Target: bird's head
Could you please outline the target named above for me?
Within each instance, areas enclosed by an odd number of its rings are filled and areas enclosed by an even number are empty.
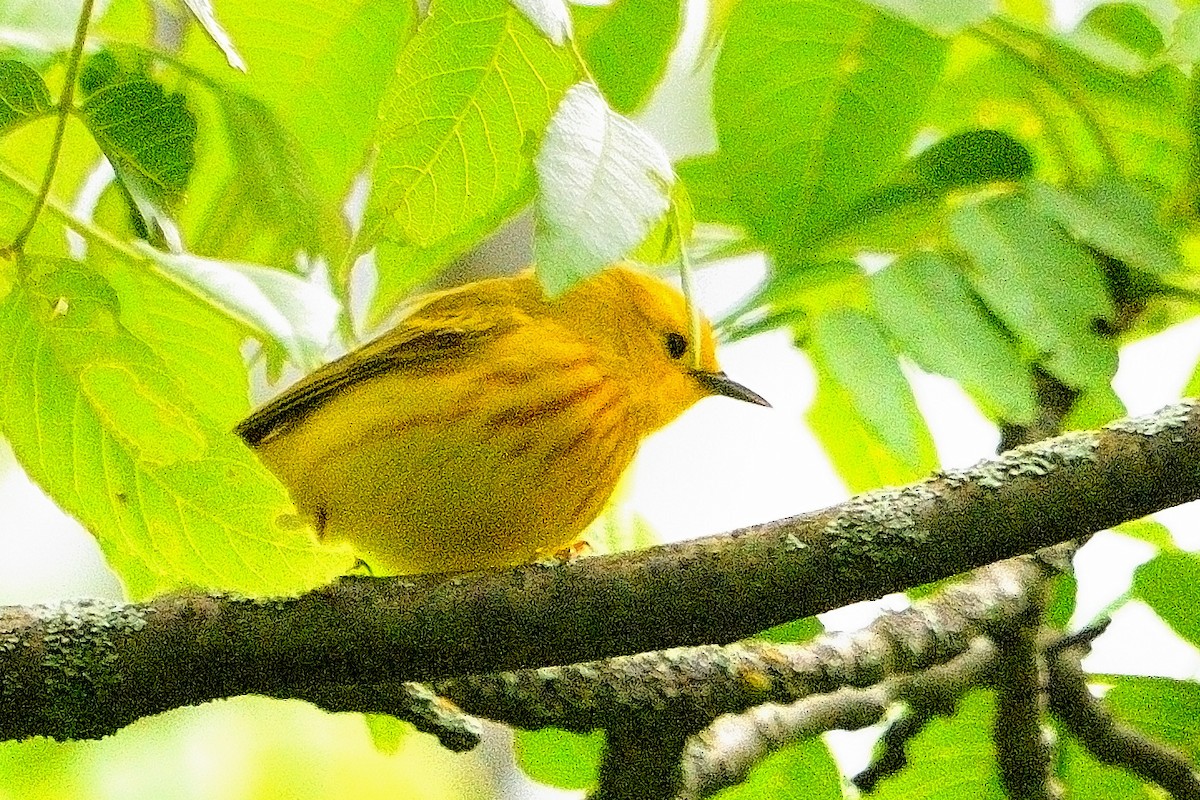
[[[693,341],[688,306],[681,292],[659,279],[627,267],[611,267],[574,286],[561,300],[568,323],[592,339],[613,361],[623,367],[632,403],[642,417],[646,433],[666,425],[697,401],[708,396],[720,395],[769,407],[767,400],[726,376],[717,362],[712,326],[702,318],[698,341]]]

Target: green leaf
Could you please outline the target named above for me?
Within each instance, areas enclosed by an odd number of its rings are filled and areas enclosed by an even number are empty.
[[[711,0],[708,5],[708,14],[703,49],[705,54],[715,48],[722,40],[728,28],[730,20],[742,0]]]
[[[288,273],[254,264],[218,261],[184,253],[166,253],[144,245],[141,249],[171,279],[227,315],[245,325],[265,340],[280,345],[296,365],[310,369],[319,365],[324,350],[332,339],[341,305],[323,287]]]
[[[280,268],[294,268],[296,251],[337,254],[345,237],[344,224],[314,183],[315,164],[301,144],[266,105],[250,95],[225,90],[216,95],[227,133],[233,170],[209,200],[207,213],[191,245],[197,253],[216,257],[260,259]]]
[[[930,435],[907,382],[881,331],[868,316],[848,308],[821,315],[814,326],[810,350],[818,376],[818,397],[808,415],[808,422],[853,492],[882,485],[907,483],[936,469],[937,461]]]
[[[627,114],[642,106],[664,74],[670,54],[681,29],[681,4],[679,0],[616,0],[608,6],[572,6],[577,36],[585,60],[603,95],[617,111]]]
[[[1079,395],[1063,419],[1061,424],[1064,431],[1071,430],[1085,430],[1094,429],[1127,415],[1127,408],[1108,382],[1088,388]]]
[[[1072,800],[1112,800],[1117,797],[1126,800],[1160,800],[1160,796],[1127,770],[1101,763],[1069,734],[1063,731],[1056,746],[1055,771]]]
[[[1115,532],[1146,542],[1156,547],[1161,551],[1174,551],[1178,549],[1170,532],[1165,526],[1148,518],[1123,523],[1113,528]]]
[[[1195,397],[1200,396],[1200,362],[1198,362],[1193,371],[1182,393],[1185,396]]]
[[[1058,147],[1068,149],[1076,174],[1089,177],[1115,171],[1165,188],[1168,193],[1182,189],[1189,176],[1187,111],[1190,102],[1188,79],[1178,68],[1164,64],[1134,76],[1094,61],[1057,36],[1012,26],[1007,35],[1013,37],[1022,65],[1015,76],[999,77],[1001,81],[1016,78],[1016,85],[1001,92],[1022,93],[1048,134],[1056,140]],[[1001,113],[992,97],[992,113]]]
[[[13,60],[0,60],[0,134],[12,126],[22,122],[49,113],[53,107],[48,90],[42,77],[34,70],[21,62]]]
[[[1200,555],[1182,552],[1161,552],[1159,555],[1139,567],[1135,573],[1131,590],[1132,596],[1145,602],[1179,635],[1194,645],[1200,645],[1200,590]]]
[[[1029,176],[1034,168],[1033,157],[1023,143],[1005,132],[991,129],[973,129],[947,136],[924,150],[907,164],[902,173],[916,182],[942,194],[951,190],[971,187],[999,181],[1017,181]]]
[[[155,353],[175,380],[188,402],[223,430],[230,430],[249,410],[248,376],[241,348],[250,330],[195,294],[179,286],[157,269],[151,268],[142,260],[127,258],[124,252],[93,246],[88,253],[88,264],[102,275],[116,292],[119,302],[121,324]],[[115,234],[128,236],[125,207],[111,184],[102,194],[94,213],[94,222]]]
[[[109,562],[135,598],[182,586],[210,587],[259,594],[293,591],[323,583],[346,566],[346,554],[319,549],[307,530],[281,528],[278,521],[291,507],[284,490],[233,435],[214,426],[193,410],[163,364],[119,322],[119,304],[110,287],[98,275],[70,261],[34,261],[30,281],[14,290],[0,309],[0,350],[10,355],[0,370],[0,424],[24,469],[62,507],[95,534]]]
[[[963,131],[938,141],[901,166],[899,174],[888,183],[871,191],[838,221],[838,229],[829,242],[849,254],[866,251],[901,252],[927,247],[930,240],[939,235],[946,207],[962,189],[1021,179],[1029,175],[1034,167],[1032,155],[1021,143],[1006,133],[996,130],[983,129]]]
[[[784,748],[770,755],[754,767],[746,781],[714,795],[721,800],[758,800],[763,797],[777,800],[839,800],[843,797],[841,774],[826,744],[819,738],[813,738]]]
[[[808,641],[824,632],[824,627],[818,618],[814,616],[796,620],[778,625],[756,634],[752,639],[785,643],[800,643]]]
[[[87,61],[78,80],[86,96],[81,108],[83,120],[113,168],[121,185],[128,194],[132,210],[143,220],[142,235],[153,231],[154,224],[179,202],[187,185],[195,161],[196,119],[187,107],[184,96],[177,92],[170,94],[146,73],[119,63],[110,51],[101,51]]]
[[[1116,351],[1113,343],[1097,333],[1096,321],[1113,321],[1115,313],[1101,273],[1093,258],[1052,221],[1040,214],[1028,195],[1012,194],[962,206],[950,218],[950,231],[955,244],[969,256],[974,267],[968,273],[973,285],[990,309],[1011,329],[1052,374],[1072,387],[1083,388],[1108,384],[1116,370]]]
[[[1058,182],[1085,181],[1111,170],[1161,186],[1169,193],[1183,190],[1189,177],[1187,110],[1190,106],[1187,79],[1179,69],[1165,65],[1134,76],[1095,62],[1059,37],[1045,32],[1049,26],[1027,27],[1003,15],[983,25],[983,32],[996,46],[956,47],[956,62],[930,101],[928,123],[945,132],[970,127],[999,128],[1015,136],[1033,151],[1041,178]]]
[[[215,17],[215,12],[211,2],[207,0],[183,0],[185,5],[212,41],[224,55],[230,67],[246,72],[246,66],[228,34]]]
[[[1194,681],[1142,676],[1114,676],[1114,685],[1104,697],[1105,704],[1113,714],[1154,739],[1179,749],[1188,757],[1194,760],[1200,757],[1200,685]]]
[[[935,719],[907,744],[908,766],[894,775],[883,780],[870,796],[872,800],[961,800],[968,797],[978,800],[1003,800],[1006,796],[999,783],[990,731],[993,722],[995,702],[991,693],[977,690],[966,694],[953,717]]]
[[[1158,208],[1150,197],[1117,175],[1106,174],[1089,186],[1061,188],[1039,182],[1030,183],[1030,192],[1041,213],[1057,221],[1077,239],[1116,259],[1145,272],[1161,275],[1177,272],[1181,265],[1176,238],[1158,221]]]
[[[984,21],[999,11],[997,0],[904,0],[865,0],[870,4],[895,15],[935,35],[952,36]]]
[[[697,248],[692,243],[694,231],[694,211],[690,197],[683,183],[677,180],[669,190],[669,210],[651,229],[643,240],[628,255],[629,259],[646,265],[663,266],[678,264],[681,256],[681,242],[692,248],[691,253]]]
[[[532,197],[534,185],[532,155],[555,106],[575,79],[575,66],[568,52],[556,48],[517,10],[502,0],[438,0],[400,59],[397,74],[382,103],[378,156],[367,216],[365,241],[381,236],[393,243],[387,258],[377,259],[379,283],[369,322],[377,322],[414,286],[473,244]]]
[[[537,202],[537,229],[534,247],[537,274],[550,295],[559,294],[580,280],[627,256],[661,221],[669,208],[671,187],[675,180],[669,159],[658,143],[630,121],[610,110],[594,85],[583,81],[568,91],[549,123],[536,162],[539,190]]]
[[[1170,45],[1166,54],[1166,58],[1176,64],[1188,65],[1200,59],[1200,8],[1191,7],[1181,9],[1173,27]]]
[[[1077,607],[1078,587],[1077,581],[1073,572],[1069,571],[1058,576],[1053,581],[1051,591],[1046,604],[1045,620],[1047,624],[1059,629],[1064,629],[1068,627]]]
[[[798,345],[804,347],[811,335],[810,321],[831,310],[849,307],[865,309],[869,306],[868,281],[861,268],[849,259],[818,262],[802,261],[777,261],[764,284],[752,296],[720,322],[718,326],[724,341],[733,341],[762,331],[784,326],[790,327]]]
[[[760,241],[779,251],[793,251],[822,240],[868,192],[893,172],[913,138],[925,100],[938,80],[946,43],[892,17],[862,5],[824,0],[743,0],[731,20],[715,73],[714,112],[725,180],[743,225]]]
[[[621,503],[609,503],[605,511],[586,528],[581,540],[588,544],[593,552],[600,554],[623,552],[651,547],[663,543],[645,518],[635,513],[631,514]]]
[[[1040,25],[1048,25],[1052,20],[1051,0],[1001,0],[1000,5],[1003,12],[1015,19],[1027,24]]]
[[[564,789],[585,789],[595,786],[597,773],[605,742],[604,732],[597,731],[584,735],[572,733],[554,728],[547,728],[538,731],[518,730],[514,732],[514,753],[519,767],[530,778],[539,782]]]
[[[726,181],[722,159],[715,153],[683,160],[674,166],[681,183],[686,186],[697,219],[732,226],[741,226],[738,208],[733,198],[732,189]]]
[[[377,713],[366,713],[363,717],[375,749],[381,754],[390,756],[397,753],[404,742],[415,730],[412,724],[387,714]]]
[[[1135,3],[1122,2],[1118,3],[1104,3],[1091,9],[1068,38],[1075,47],[1097,62],[1132,73],[1145,71],[1163,51],[1165,46],[1163,34],[1153,19]]]
[[[8,245],[27,222],[44,175],[57,119],[48,117],[10,128],[0,139],[0,246]],[[49,201],[69,205],[77,188],[86,176],[93,171],[100,153],[88,131],[82,125],[68,124],[65,130]],[[68,255],[66,229],[62,219],[50,213],[40,213],[26,246],[26,252],[52,256]]]
[[[1032,373],[1009,336],[999,327],[971,289],[969,283],[954,264],[939,254],[925,252],[907,255],[873,276],[870,282],[872,296],[878,317],[915,361],[928,371],[945,375],[958,381],[994,415],[1007,422],[1027,425],[1037,414]]]
[[[327,254],[336,281],[344,280],[346,237],[342,206],[351,183],[366,164],[378,120],[380,100],[396,68],[397,57],[415,29],[417,12],[412,0],[340,0],[336,3],[296,3],[289,0],[257,0],[252,7],[224,8],[223,21],[250,68],[247,74],[234,72],[204,37],[192,37],[185,51],[186,62],[204,71],[215,104],[213,125],[225,128],[229,153],[215,147],[204,148],[183,218],[203,235],[192,238],[192,250],[213,257],[291,265],[295,247]],[[296,209],[291,221],[285,217],[289,204]]]

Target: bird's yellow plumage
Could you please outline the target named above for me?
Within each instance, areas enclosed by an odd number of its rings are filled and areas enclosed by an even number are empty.
[[[314,372],[242,422],[237,430],[290,490],[299,509],[312,518],[322,538],[348,541],[374,570],[400,573],[463,570],[529,561],[570,544],[599,513],[643,439],[707,395],[720,394],[765,404],[758,396],[726,378],[717,365],[711,328],[703,323],[699,359],[694,358],[685,299],[669,285],[626,267],[613,267],[582,282],[559,298],[546,299],[532,274],[483,281],[426,297],[390,332]]]

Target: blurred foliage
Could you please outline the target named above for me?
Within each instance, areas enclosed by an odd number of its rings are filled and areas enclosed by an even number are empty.
[[[1192,63],[1200,56],[1200,11],[1187,2],[1101,3],[1071,31],[1056,30],[1042,0],[713,0],[699,49],[713,67],[711,91],[688,101],[711,105],[714,148],[670,166],[661,147],[635,120],[665,80],[686,12],[680,0],[617,0],[606,6],[561,8],[556,1],[434,0],[427,12],[410,0],[220,0],[212,4],[97,3],[49,195],[19,259],[0,257],[0,430],[37,484],[92,531],[132,597],[197,585],[259,593],[303,590],[345,569],[346,555],[314,546],[280,487],[229,431],[248,408],[247,339],[273,376],[285,362],[306,369],[380,320],[527,206],[536,207],[538,274],[556,292],[614,258],[670,261],[694,225],[706,259],[759,251],[768,263],[765,281],[720,324],[727,340],[783,328],[813,360],[820,386],[807,420],[853,490],[914,480],[938,467],[928,427],[907,383],[906,362],[957,380],[992,421],[1022,426],[1037,417],[1035,375],[1047,374],[1079,394],[1065,426],[1096,426],[1125,411],[1111,387],[1119,346],[1194,317],[1200,289],[1200,114]],[[294,706],[247,701],[149,719],[100,744],[0,744],[0,795],[7,797],[137,796],[145,776],[176,774],[185,735],[214,747],[205,796],[474,796],[489,790],[477,771],[385,721],[326,716]],[[79,2],[0,4],[0,248],[25,226],[50,158]],[[998,796],[989,738],[991,699],[981,691],[910,743],[910,767],[875,793],[884,797]],[[1136,575],[1128,596],[1146,602],[1185,640],[1199,644],[1197,558],[1176,549],[1162,526],[1135,522],[1124,529],[1161,549]],[[1197,755],[1195,684],[1127,677],[1116,680],[1106,699],[1127,722]],[[842,784],[825,744],[811,741],[776,753],[726,797],[840,797]],[[591,782],[600,739],[551,732],[519,737],[520,764],[540,781],[578,788]],[[1057,753],[1058,774],[1072,797],[1150,796],[1138,780],[1091,759],[1068,739]],[[652,531],[609,521],[599,530],[606,548],[651,542]],[[765,638],[802,642],[820,629],[813,619],[770,630]],[[1073,608],[1074,582],[1064,578],[1054,597],[1052,620],[1064,625]],[[538,25],[569,17],[575,32],[567,43]],[[470,787],[412,779],[414,773],[461,777]],[[1185,391],[1200,394],[1200,364]]]

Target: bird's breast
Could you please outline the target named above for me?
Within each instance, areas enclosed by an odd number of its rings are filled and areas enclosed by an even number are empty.
[[[549,363],[529,364],[527,359],[493,359],[486,370],[429,376],[385,375],[342,393],[298,425],[289,436],[265,444],[261,455],[291,490],[300,509],[323,518],[326,536],[349,541],[377,570],[407,572],[470,569],[531,560],[544,552],[566,546],[597,516],[636,451],[638,440],[619,381],[589,357],[576,354]]]

